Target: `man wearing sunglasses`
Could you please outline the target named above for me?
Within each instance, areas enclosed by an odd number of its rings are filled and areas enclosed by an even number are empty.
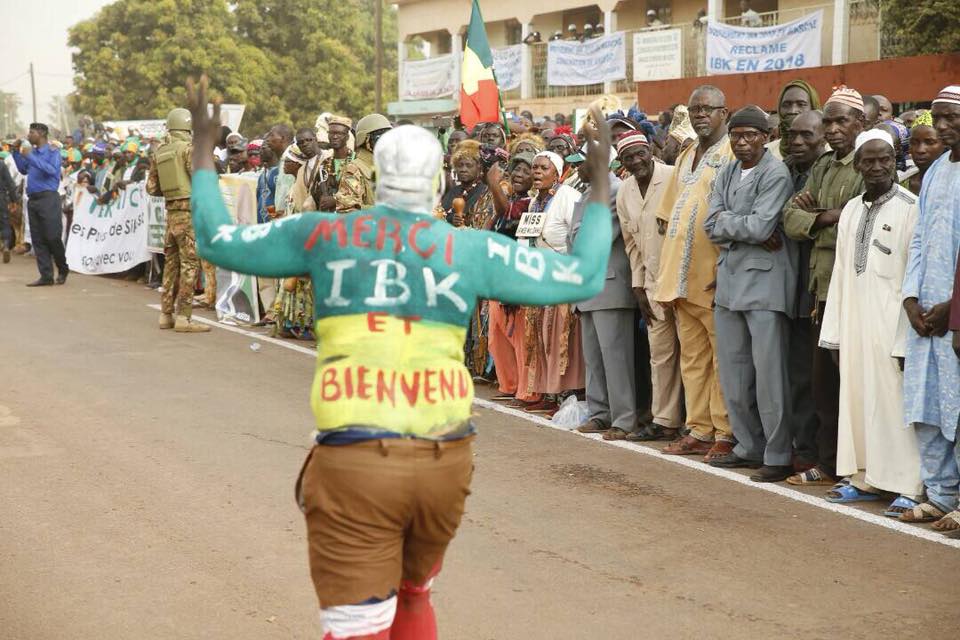
[[[727,133],[725,95],[716,86],[702,85],[691,94],[688,105],[691,124],[697,136],[697,144],[688,147],[677,156],[676,170],[667,183],[658,217],[667,229],[662,244],[657,290],[654,300],[673,309],[677,318],[680,347],[680,366],[685,394],[688,434],[664,448],[664,454],[704,456],[705,463],[732,452],[734,442],[718,379],[713,309],[717,262],[719,250],[706,235],[703,224],[707,216],[710,194],[717,175],[732,159],[733,154]]]
[[[792,179],[786,166],[764,147],[771,127],[766,113],[757,106],[748,106],[733,115],[727,127],[735,159],[719,172],[710,198],[709,212],[704,225],[708,237],[719,247],[714,315],[720,381],[737,444],[731,452],[710,462],[715,467],[762,467],[751,479],[761,482],[780,482],[792,474],[791,396],[788,375],[790,320],[795,316],[798,274],[798,246],[782,233],[782,209],[793,193]]]

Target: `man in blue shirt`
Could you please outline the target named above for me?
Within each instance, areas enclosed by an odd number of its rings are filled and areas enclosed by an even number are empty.
[[[32,244],[36,256],[40,278],[26,286],[45,286],[65,283],[69,270],[65,255],[65,249],[62,239],[63,228],[60,196],[58,192],[61,176],[61,156],[57,149],[47,143],[48,127],[42,123],[31,123],[28,138],[33,148],[26,154],[21,153],[21,140],[15,141],[12,152],[15,163],[20,173],[27,176],[27,187],[29,224]],[[53,262],[57,265],[57,276],[54,281]]]

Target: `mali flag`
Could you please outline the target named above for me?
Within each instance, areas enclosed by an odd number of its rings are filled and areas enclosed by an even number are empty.
[[[465,127],[472,129],[478,122],[496,122],[500,121],[499,92],[493,69],[493,60],[479,6],[478,0],[473,0],[471,17],[466,38],[466,45],[463,55],[461,71],[460,118]]]

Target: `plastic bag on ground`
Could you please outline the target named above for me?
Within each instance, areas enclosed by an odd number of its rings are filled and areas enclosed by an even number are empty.
[[[569,395],[563,402],[558,410],[551,419],[552,423],[557,426],[568,430],[572,430],[587,420],[588,414],[588,409],[586,401],[578,401],[576,395]]]

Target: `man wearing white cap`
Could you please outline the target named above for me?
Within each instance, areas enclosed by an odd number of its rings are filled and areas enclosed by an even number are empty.
[[[646,26],[651,29],[656,28],[663,27],[664,24],[658,17],[657,11],[653,9],[649,9],[646,13]]]
[[[893,518],[917,506],[922,489],[919,472],[920,464],[915,436],[903,418],[903,375],[900,364],[904,356],[908,322],[901,304],[901,286],[906,269],[911,238],[919,212],[916,197],[896,183],[896,161],[892,137],[885,130],[875,129],[861,133],[856,140],[854,165],[863,178],[866,192],[846,202],[837,231],[836,256],[820,336],[820,346],[839,355],[841,385],[836,472],[847,479],[826,493],[830,502],[878,501],[880,490],[900,494],[884,512]]]
[[[912,511],[901,515],[902,520],[925,522],[939,520],[933,527],[953,535],[960,535],[960,511],[957,506],[960,487],[960,451],[957,447],[957,429],[960,416],[960,363],[952,349],[948,331],[949,313],[953,291],[954,267],[960,247],[960,143],[960,85],[945,87],[933,102],[931,110],[938,137],[949,151],[932,164],[925,175],[920,195],[920,215],[911,245],[909,261],[903,285],[904,306],[912,327],[907,339],[904,398],[906,420],[914,425],[921,458],[921,473],[928,499]]]

